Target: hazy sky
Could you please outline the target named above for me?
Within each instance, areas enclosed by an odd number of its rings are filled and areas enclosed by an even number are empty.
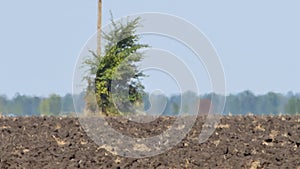
[[[109,23],[109,10],[111,10],[116,18],[140,12],[160,12],[167,13],[181,17],[191,22],[204,32],[216,48],[224,67],[227,83],[227,92],[236,93],[248,89],[258,93],[273,91],[286,93],[288,91],[300,92],[300,52],[299,48],[300,40],[300,24],[299,20],[300,12],[300,1],[296,0],[267,0],[263,1],[259,0],[244,1],[236,0],[217,1],[213,0],[209,1],[195,0],[186,1],[172,0],[142,0],[123,1],[119,0],[103,0],[104,25]],[[96,30],[97,0],[54,0],[50,1],[32,0],[10,0],[0,2],[0,94],[12,96],[17,92],[31,95],[46,96],[50,93],[64,94],[72,91],[72,78],[75,63],[80,50],[86,41]]]

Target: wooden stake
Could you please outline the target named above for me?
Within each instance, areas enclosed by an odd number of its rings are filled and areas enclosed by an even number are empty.
[[[102,0],[98,0],[98,16],[97,31],[97,54],[100,55],[101,55],[101,36],[102,20]]]

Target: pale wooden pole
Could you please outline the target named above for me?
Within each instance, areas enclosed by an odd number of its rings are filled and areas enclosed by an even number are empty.
[[[98,0],[98,15],[97,30],[97,55],[100,56],[101,56],[101,43],[102,45],[101,41],[102,35],[101,37],[102,29],[101,31],[102,25],[102,0]],[[101,112],[105,114],[107,117],[106,111],[103,106],[101,109],[100,115],[101,113]],[[96,109],[96,112],[99,112],[98,105]],[[96,101],[96,106],[97,104],[97,97],[95,97]]]
[[[98,0],[98,16],[97,31],[97,54],[100,55],[101,55],[101,36],[102,20],[102,0]]]
[[[92,79],[88,79],[88,85],[87,92],[85,98],[85,114],[87,114],[91,113],[96,109],[95,111],[98,112],[97,99],[94,92],[92,88],[93,84],[95,81],[93,83]],[[98,56],[101,56],[101,36],[102,18],[102,0],[98,0],[98,14],[97,31],[97,47],[96,51]],[[95,105],[96,107],[96,108],[94,107]]]

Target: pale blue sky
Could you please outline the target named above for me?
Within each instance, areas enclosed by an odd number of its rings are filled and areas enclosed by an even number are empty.
[[[111,10],[116,18],[140,12],[163,12],[181,17],[191,22],[206,34],[216,48],[224,67],[227,83],[227,92],[236,93],[248,89],[258,93],[273,91],[285,93],[290,90],[300,92],[300,79],[298,75],[300,71],[300,53],[299,49],[300,39],[300,24],[299,20],[300,12],[300,1],[294,0],[283,1],[275,0],[257,0],[245,1],[233,0],[219,1],[213,0],[209,1],[195,0],[186,1],[172,0],[155,0],[147,1],[133,0],[129,1],[113,0],[103,0],[104,25],[109,23],[109,10]],[[72,79],[74,66],[80,50],[86,41],[96,30],[97,0],[54,0],[50,1],[32,0],[23,1],[19,0],[0,1],[0,94],[12,96],[17,92],[31,95],[46,96],[50,93],[64,94],[72,91]]]

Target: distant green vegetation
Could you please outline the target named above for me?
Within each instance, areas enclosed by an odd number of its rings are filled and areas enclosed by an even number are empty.
[[[271,92],[268,93],[263,95],[255,95],[253,92],[249,91],[245,91],[235,95],[231,95],[227,96],[226,100],[226,104],[224,112],[226,114],[230,112],[233,114],[246,114],[250,113],[255,114],[274,114],[274,115],[282,113],[283,114],[299,114],[300,112],[300,103],[299,101],[297,102],[293,100],[299,100],[300,96],[299,94],[294,94],[291,92],[285,95],[283,94]]]
[[[224,115],[231,113],[232,115],[239,114],[245,115],[250,113],[258,115],[266,115],[271,114],[276,115],[281,113],[284,114],[288,114],[292,115],[300,113],[300,95],[298,94],[289,93],[284,95],[283,94],[270,92],[263,95],[256,95],[249,91],[245,91],[234,95],[232,94],[226,97],[226,104],[224,110]],[[65,96],[61,96],[53,94],[47,97],[36,97],[17,94],[12,99],[8,99],[5,95],[0,96],[0,112],[3,115],[7,115],[11,114],[20,116],[27,115],[31,116],[33,115],[37,116],[42,115],[67,115],[75,112],[73,102],[72,94],[66,94]],[[163,115],[176,115],[179,113],[181,100],[183,100],[182,109],[188,113],[189,106],[188,98],[193,97],[198,97],[195,93],[187,92],[182,95],[175,95],[168,97],[161,95],[154,96],[154,101],[159,103],[162,100],[168,100]],[[150,105],[149,98],[144,96],[143,101],[145,110],[149,109]],[[200,97],[203,99],[209,100],[213,94],[207,94]],[[85,106],[84,102],[76,104],[77,107],[83,107]],[[80,96],[83,97],[84,93]]]
[[[73,99],[71,94],[66,94],[66,95],[62,97],[58,95],[54,94],[52,94],[48,97],[39,97],[33,96],[35,97],[16,94],[12,99],[8,99],[5,95],[0,96],[0,113],[2,113],[2,115],[13,115],[22,116],[27,115],[31,116],[48,115],[61,115],[66,113],[68,114],[74,112],[75,112],[73,103]]]

